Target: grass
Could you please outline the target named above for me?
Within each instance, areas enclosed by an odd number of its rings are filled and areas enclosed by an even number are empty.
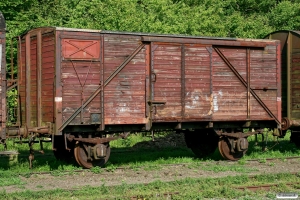
[[[245,168],[244,166],[238,165],[234,165],[226,166],[228,165],[211,164],[207,164],[209,165],[202,166],[201,169],[204,170],[218,172],[230,171],[235,172],[247,173],[249,172],[258,171],[258,169],[254,168],[248,169],[250,168]]]
[[[6,199],[75,199],[129,199],[133,197],[140,197],[140,199],[166,199],[166,194],[172,195],[172,199],[210,199],[214,198],[231,199],[274,199],[279,192],[300,192],[299,186],[287,186],[286,183],[293,182],[300,182],[300,175],[282,174],[274,174],[272,175],[261,175],[250,178],[246,176],[231,176],[223,178],[190,178],[169,182],[154,181],[154,182],[147,184],[127,184],[124,182],[117,186],[107,186],[103,184],[97,187],[93,187],[87,186],[78,190],[61,190],[41,191],[37,192],[29,191],[12,193],[8,194],[4,191],[0,192],[1,198]],[[250,190],[242,191],[235,189],[235,187],[246,186],[263,185],[266,184],[279,184],[280,187],[274,187],[269,192],[263,191],[251,192]]]
[[[279,144],[275,141],[268,141],[268,151],[262,151],[262,146],[255,144],[254,137],[249,137],[249,145],[250,147],[245,156],[233,166],[229,167],[218,165],[204,165],[213,161],[223,160],[223,159],[217,149],[210,158],[200,159],[195,157],[191,150],[183,146],[157,147],[150,136],[143,134],[132,134],[127,139],[112,141],[110,145],[112,149],[111,157],[106,165],[106,170],[113,172],[118,167],[127,167],[136,170],[140,168],[147,170],[152,170],[159,169],[161,164],[170,164],[185,163],[189,166],[195,168],[199,167],[205,170],[218,172],[221,171],[230,171],[243,172],[250,169],[242,167],[247,163],[247,159],[260,159],[260,163],[267,163],[266,158],[274,157],[275,158],[281,158],[289,156],[296,156],[300,155],[300,150],[293,144],[289,143],[289,133],[284,139],[280,139]],[[67,169],[71,175],[74,170],[82,169],[74,162],[68,163],[56,160],[52,153],[52,148],[51,143],[44,143],[45,157],[39,153],[35,153],[35,159],[33,162],[34,169],[29,170],[28,157],[29,153],[28,148],[28,144],[16,145],[11,140],[8,144],[9,148],[20,152],[18,159],[14,162],[9,162],[8,156],[0,158],[0,186],[9,185],[20,185],[25,184],[20,180],[19,175],[26,177],[30,176],[30,172],[51,171],[53,176],[64,176]],[[95,166],[91,171],[97,174],[102,173],[103,169]],[[157,139],[164,139],[167,135],[167,133],[162,133],[154,136]],[[34,148],[39,151],[39,145],[35,143]],[[268,165],[272,166],[272,163]]]

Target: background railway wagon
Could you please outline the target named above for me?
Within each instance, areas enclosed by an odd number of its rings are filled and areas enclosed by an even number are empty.
[[[291,140],[296,143],[297,146],[300,146],[300,97],[300,35],[300,31],[285,30],[281,30],[270,33],[266,38],[280,40],[281,44],[281,54],[282,60],[281,64],[282,70],[282,78],[281,76],[282,84],[282,102],[283,130],[291,129],[292,135]]]
[[[6,130],[5,132],[6,124],[6,55],[5,51],[6,39],[6,26],[4,17],[0,11],[0,71],[0,111],[1,109],[0,116],[0,137],[1,139],[5,139],[6,137]]]
[[[51,27],[44,27],[31,30],[22,35],[19,47],[18,72],[21,113],[19,118],[25,135],[31,132],[54,134],[54,149],[62,156],[66,149],[74,150],[77,162],[87,168],[94,165],[89,156],[94,155],[96,160],[110,156],[99,152],[110,152],[108,142],[116,138],[107,138],[105,133],[158,130],[177,130],[193,137],[187,137],[187,144],[197,150],[207,142],[215,150],[219,141],[206,135],[221,135],[221,148],[226,152],[230,141],[243,143],[238,156],[231,155],[228,151],[224,157],[234,159],[241,157],[247,148],[246,137],[265,127],[278,129],[281,121],[280,42],[273,40],[262,40],[198,37],[119,32]],[[241,136],[242,128],[252,128],[254,132]]]

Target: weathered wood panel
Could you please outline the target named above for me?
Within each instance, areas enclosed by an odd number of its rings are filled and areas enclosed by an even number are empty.
[[[275,45],[266,47],[263,49],[250,49],[248,54],[249,58],[249,63],[247,60],[247,50],[244,48],[220,48],[222,53],[242,78],[242,81],[232,71],[222,58],[215,52],[213,54],[213,102],[214,112],[213,116],[214,120],[245,120],[249,119],[262,120],[270,119],[272,118],[260,104],[250,93],[249,104],[248,103],[247,83],[252,90],[254,91],[259,98],[276,117],[278,115],[277,96],[278,85],[277,74],[277,51]],[[250,83],[248,83],[248,78],[247,67],[248,65]],[[246,86],[241,82],[246,81]]]
[[[152,46],[153,51],[151,56],[152,70],[153,98],[153,102],[164,102],[164,105],[154,105],[154,111],[153,116],[154,120],[175,121],[182,118],[182,98],[181,94],[182,90],[182,85],[181,81],[182,75],[181,68],[182,64],[181,60],[182,56],[182,46],[178,44],[166,43],[154,43]]]
[[[105,124],[145,124],[145,108],[146,104],[145,95],[145,70],[146,68],[145,51],[144,47],[107,85],[104,90],[104,112]],[[130,56],[139,45],[140,37],[134,36],[110,35],[104,35],[104,81],[121,65],[128,56]]]
[[[292,44],[291,61],[291,79],[290,83],[291,95],[291,117],[294,119],[299,119],[300,117],[300,70],[300,40],[299,36],[297,36],[293,35],[292,40]]]
[[[185,50],[185,67],[184,65],[185,72],[185,77],[184,75],[185,83],[185,99],[184,119],[210,119],[212,114],[211,109],[211,76],[210,78],[211,70],[211,59],[209,51],[206,46],[196,45],[186,45]]]
[[[54,72],[55,62],[55,41],[54,36],[55,35],[51,34],[50,35],[46,35],[42,37],[42,79],[41,81],[42,85],[41,90],[42,88],[41,94],[42,108],[41,106],[42,112],[42,122],[54,122],[54,80],[55,76]]]

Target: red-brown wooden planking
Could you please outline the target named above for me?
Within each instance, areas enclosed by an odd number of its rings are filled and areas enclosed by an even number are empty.
[[[37,82],[37,38],[35,37],[30,40],[30,69],[26,69],[26,70],[30,70],[30,92],[29,90],[30,96],[30,101],[28,105],[32,108],[30,110],[31,114],[31,118],[30,123],[32,127],[36,127],[37,125]]]
[[[228,120],[243,120],[247,119],[247,89],[220,57],[216,54],[214,54],[213,74],[214,114],[214,119],[221,120],[225,118]],[[249,54],[250,58],[249,68],[250,66],[250,88],[256,88],[255,92],[258,96],[275,115],[278,115],[277,106],[277,95],[278,83],[276,78],[278,72],[276,62],[276,46],[268,46],[264,49],[250,50]],[[246,74],[247,74],[246,70],[247,62],[245,49],[227,48],[220,48],[223,54],[246,82],[247,82]],[[268,119],[270,116],[259,104],[257,100],[251,95],[250,106],[250,119],[263,120]],[[271,89],[271,90],[262,91],[264,88]]]
[[[55,44],[54,35],[52,34],[50,35],[46,35],[42,37],[42,89],[42,100],[41,98],[42,104],[42,121],[45,122],[54,122],[54,106],[53,102],[54,94],[53,89],[54,91],[54,76],[55,78],[54,70],[55,64],[54,66],[55,58]]]
[[[169,120],[175,120],[181,118],[181,109],[182,111],[181,95],[181,46],[177,44],[155,43],[153,44],[154,53],[152,61],[153,65],[153,73],[155,77],[153,81],[154,88],[153,97],[153,101],[165,102],[165,105],[157,106],[154,113],[154,120],[160,120],[166,118]]]
[[[21,51],[18,51],[18,74],[19,88],[19,92],[20,100],[19,98],[21,110],[21,117],[20,115],[21,120],[21,124],[25,124],[26,122],[26,106],[25,101],[26,93],[25,89],[26,79],[26,67],[25,44],[25,40],[22,40],[22,42],[20,46],[17,48],[20,49],[21,47]]]
[[[42,32],[42,80],[41,95],[42,123],[51,122],[59,123],[57,128],[71,117],[90,97],[103,84],[104,91],[97,94],[68,125],[91,124],[91,114],[98,114],[106,125],[137,124],[144,124],[148,121],[147,117],[152,117],[152,122],[203,121],[236,121],[259,120],[275,120],[261,104],[263,103],[280,122],[278,102],[280,98],[279,73],[277,59],[278,59],[277,42],[269,40],[252,40],[231,40],[232,46],[228,45],[228,41],[209,39],[196,38],[192,40],[175,38],[176,42],[169,40],[173,36],[164,36],[154,42],[148,41],[137,53],[132,55],[142,42],[142,34],[127,34],[75,29],[49,28]],[[37,53],[37,46],[35,32],[31,32],[31,55],[30,70],[31,74],[30,89],[31,122],[33,126],[38,117]],[[21,53],[22,67],[19,71],[19,78],[22,79],[20,87],[22,122],[26,122],[26,101],[25,40],[23,40]],[[125,66],[108,82],[109,77],[131,56],[132,57]],[[247,92],[248,79],[250,79],[249,87],[255,96]],[[235,69],[237,74],[232,71],[231,67]],[[220,53],[224,56],[225,60],[221,57]],[[103,122],[98,120],[98,124]]]
[[[205,119],[211,117],[211,98],[210,79],[211,79],[210,72],[211,74],[210,67],[210,54],[208,50],[205,46],[197,45],[187,45],[185,48],[185,107],[184,118],[187,119],[192,118],[190,119],[201,118]]]
[[[98,62],[78,61],[65,61],[62,66],[62,72],[61,77],[63,85],[62,95],[63,99],[62,103],[63,111],[62,109],[64,119],[68,119],[72,115],[76,109],[82,105],[92,94],[97,88],[100,84],[100,65]],[[100,113],[100,97],[98,94],[93,101],[85,107],[83,114],[84,118],[83,122],[81,122],[79,116],[71,123],[77,123],[88,124],[90,121],[90,113]]]
[[[104,112],[105,124],[145,124],[145,72],[146,66],[145,55],[145,51],[143,48],[127,65],[127,66],[118,73],[104,89]],[[124,61],[128,56],[132,54],[139,45],[139,37],[133,36],[111,35],[104,35],[104,80],[106,80]]]
[[[291,85],[290,83],[291,91],[291,102],[292,118],[300,118],[300,97],[299,99],[300,93],[300,47],[300,37],[293,36],[292,40],[293,44],[292,43],[291,68]]]

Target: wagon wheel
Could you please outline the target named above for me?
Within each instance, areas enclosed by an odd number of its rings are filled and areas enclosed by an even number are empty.
[[[68,141],[68,146],[70,149],[71,150],[66,150],[63,136],[56,136],[56,138],[54,138],[54,145],[56,150],[53,150],[53,153],[56,159],[59,160],[67,162],[70,162],[74,157],[74,143],[69,143]]]
[[[82,142],[77,142],[74,149],[74,155],[76,160],[78,164],[84,168],[88,168],[87,169],[98,166],[100,167],[104,165],[108,160],[110,156],[110,147],[108,143],[106,150],[106,155],[104,158],[98,159],[93,159],[95,158],[88,159],[88,153]]]
[[[185,140],[187,145],[193,152],[198,158],[203,158],[208,156],[213,153],[216,149],[218,144],[218,137],[215,136],[214,133],[213,133],[208,130],[199,130],[200,132],[202,131],[206,131],[206,133],[196,133],[186,132],[185,135]]]
[[[235,150],[235,152],[233,153],[231,152],[230,147],[231,147],[227,137],[221,137],[218,144],[219,151],[223,158],[230,160],[234,160],[232,161],[238,160],[243,157],[247,150],[239,151]]]

